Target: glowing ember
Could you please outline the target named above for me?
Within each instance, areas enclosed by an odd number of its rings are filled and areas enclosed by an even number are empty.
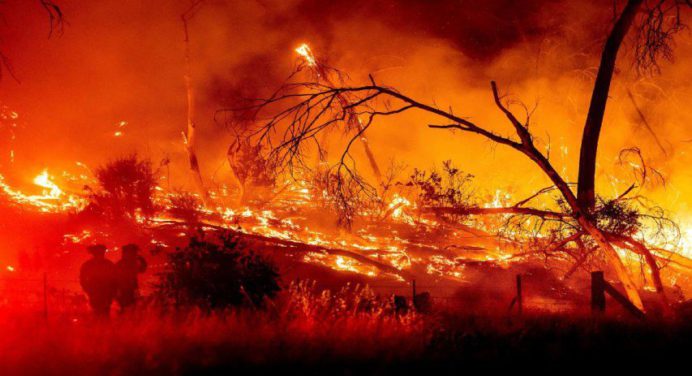
[[[309,46],[305,43],[304,43],[295,49],[295,50],[298,54],[304,58],[306,62],[309,66],[316,66],[316,60]]]

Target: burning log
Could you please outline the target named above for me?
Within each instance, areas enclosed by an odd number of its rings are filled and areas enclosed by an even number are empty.
[[[429,207],[423,208],[423,212],[429,212],[437,214],[450,214],[463,216],[478,215],[529,215],[543,218],[558,219],[563,219],[569,217],[569,214],[555,212],[551,211],[525,207],[520,207],[514,206],[512,207]]]
[[[312,252],[321,253],[325,253],[336,256],[341,256],[353,259],[361,263],[375,267],[383,272],[398,276],[408,281],[413,278],[411,273],[383,263],[368,257],[349,250],[341,249],[310,244],[297,241],[278,238],[229,228],[225,226],[213,224],[206,222],[200,222],[199,225],[203,228],[208,228],[226,232],[230,235],[252,240],[272,246],[292,249],[304,253]],[[172,220],[160,221],[157,224],[166,224],[176,226],[183,224],[183,222]]]

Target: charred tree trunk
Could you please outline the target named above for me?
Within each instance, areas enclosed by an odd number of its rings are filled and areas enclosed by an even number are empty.
[[[188,21],[192,16],[202,1],[195,1],[181,17],[183,24],[184,32],[185,54],[185,79],[187,102],[187,132],[183,133],[184,145],[188,156],[190,168],[194,178],[197,189],[205,202],[208,200],[208,193],[205,188],[195,149],[196,133],[196,125],[194,121],[195,113],[194,93],[193,93],[191,73],[191,59],[189,42]]]
[[[634,306],[643,311],[644,307],[637,287],[618,254],[603,232],[599,229],[585,213],[574,194],[567,184],[554,169],[548,160],[537,150],[532,145],[527,147],[525,154],[530,158],[542,169],[555,185],[561,193],[572,211],[572,215],[582,228],[595,242],[605,255],[609,265],[612,267],[626,292],[627,296]]]
[[[635,17],[644,0],[629,0],[619,17],[610,33],[603,49],[600,63],[583,132],[580,153],[578,184],[578,196],[580,207],[588,213],[593,210],[595,203],[595,170],[598,144],[612,78],[619,49],[625,37],[632,25]]]

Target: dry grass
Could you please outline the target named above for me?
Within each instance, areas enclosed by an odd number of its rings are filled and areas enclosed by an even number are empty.
[[[0,374],[98,374],[121,375],[144,374],[184,374],[244,372],[261,373],[286,373],[298,371],[310,374],[462,373],[476,368],[491,369],[592,369],[603,362],[625,369],[643,365],[674,366],[692,346],[692,327],[686,321],[646,322],[602,319],[596,320],[589,316],[529,314],[520,319],[502,314],[471,315],[459,310],[438,311],[424,316],[412,313],[397,316],[390,297],[379,297],[366,287],[349,285],[338,291],[321,291],[312,282],[293,283],[265,309],[257,310],[251,307],[210,313],[194,309],[165,311],[159,308],[144,308],[127,315],[114,317],[110,322],[95,322],[83,314],[74,313],[56,314],[46,321],[38,314],[22,314],[4,309],[0,317]]]
[[[352,364],[386,364],[399,361],[422,352],[424,345],[423,327],[419,318],[412,314],[399,316],[391,314],[388,299],[377,299],[368,288],[348,287],[336,293],[318,291],[311,283],[293,284],[280,300],[269,309],[260,311],[249,308],[209,313],[194,309],[167,312],[151,308],[114,318],[109,322],[96,322],[88,318],[55,317],[47,322],[36,315],[18,316],[14,314],[2,315],[0,325],[5,329],[0,337],[0,374],[62,374],[69,372],[84,374],[133,374],[148,373],[179,374],[202,370],[224,369],[271,368],[287,365],[306,367],[317,365],[333,366],[347,360]]]

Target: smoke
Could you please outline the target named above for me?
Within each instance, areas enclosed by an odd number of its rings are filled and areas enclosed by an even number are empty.
[[[532,130],[556,167],[572,181],[576,179],[578,148],[600,50],[614,13],[610,2],[530,1],[369,1],[363,0],[207,1],[190,23],[193,79],[198,107],[199,153],[203,173],[217,183],[228,183],[225,150],[232,135],[213,119],[217,109],[233,106],[243,99],[265,97],[282,83],[297,63],[293,50],[301,42],[309,42],[318,56],[347,73],[355,84],[364,82],[371,73],[380,83],[395,87],[418,100],[453,110],[505,136],[512,130],[492,103],[488,81],[496,80],[502,92],[522,101],[531,110]],[[0,159],[4,174],[24,182],[46,167],[51,170],[74,169],[75,160],[94,166],[126,153],[137,152],[156,160],[171,159],[171,186],[192,187],[180,134],[185,129],[185,102],[182,15],[189,1],[138,0],[60,1],[67,23],[64,34],[48,39],[48,17],[38,8],[20,0],[8,0],[0,5],[6,24],[0,27],[2,51],[11,58],[21,84],[6,78],[0,82],[0,101],[21,115],[13,145],[15,161],[10,163],[5,141]],[[652,164],[660,166],[669,181],[667,192],[656,186],[649,192],[675,210],[688,211],[690,177],[685,172],[689,162],[689,113],[683,106],[691,88],[684,78],[689,76],[690,35],[681,34],[676,49],[679,64],[663,63],[661,76],[645,77],[637,75],[626,52],[620,58],[599,152],[600,189],[605,195],[614,195],[631,180],[630,171],[616,165],[617,151],[638,144]],[[514,152],[472,136],[429,130],[425,125],[436,120],[424,114],[412,113],[384,120],[370,130],[370,143],[383,166],[393,158],[410,166],[427,167],[449,158],[476,176],[478,184],[488,190],[507,189],[519,195],[549,182],[528,162]],[[665,152],[653,141],[627,94],[629,89],[665,148]],[[614,176],[624,182],[611,185]],[[522,106],[512,107],[521,114]]]

